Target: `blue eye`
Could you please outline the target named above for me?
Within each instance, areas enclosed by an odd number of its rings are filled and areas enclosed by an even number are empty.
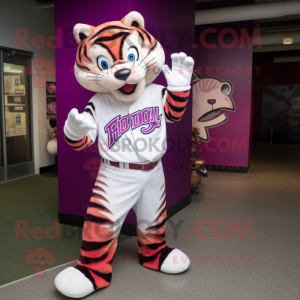
[[[108,69],[108,65],[106,61],[102,60],[104,61],[101,61],[101,66],[104,70]]]
[[[110,64],[108,60],[105,56],[101,55],[97,58],[97,63],[100,70],[105,70],[110,69]]]
[[[132,53],[130,53],[127,58],[128,58],[128,61],[133,62],[135,61],[135,55]]]
[[[127,60],[130,62],[134,62],[138,60],[139,58],[139,54],[137,49],[133,46],[134,47],[129,48],[127,52]]]

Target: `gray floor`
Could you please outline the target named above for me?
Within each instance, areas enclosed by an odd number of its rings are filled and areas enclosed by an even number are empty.
[[[300,226],[300,146],[270,145],[255,143],[250,172],[246,174],[210,172],[209,178],[202,183],[198,193],[192,195],[192,204],[174,216],[167,224],[167,238],[169,246],[181,248],[194,262],[188,271],[179,275],[168,275],[146,269],[138,264],[136,255],[137,247],[136,238],[131,238],[121,243],[118,248],[114,265],[113,280],[110,286],[85,298],[88,299],[195,299],[220,300],[243,299],[250,300],[277,299],[283,300],[300,299],[300,260],[299,256],[300,242],[299,230]],[[45,278],[29,278],[0,289],[0,299],[67,299],[55,290],[53,282],[56,275],[64,266],[48,271]],[[247,220],[252,223],[253,239],[249,238],[248,230],[243,240],[238,233],[236,239],[232,239],[233,221],[237,219],[243,229]],[[225,227],[219,224],[214,232],[211,225],[218,220],[225,220],[230,226],[230,233],[227,238],[221,239],[214,236],[225,234]],[[195,235],[198,220],[210,220],[208,225],[203,224],[199,228],[200,233],[209,235],[209,239],[201,239]],[[178,231],[178,237],[172,229],[172,224],[177,224],[183,222]],[[129,264],[126,257],[131,257]]]

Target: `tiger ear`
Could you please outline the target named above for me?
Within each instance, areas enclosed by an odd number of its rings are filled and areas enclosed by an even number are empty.
[[[145,26],[145,24],[143,16],[139,13],[135,11],[132,11],[124,17],[121,21],[125,26],[132,27],[144,28]]]
[[[201,80],[203,78],[196,72],[198,71],[194,71],[193,73],[193,77],[192,80],[193,84],[195,84]]]
[[[77,23],[73,29],[73,34],[77,43],[78,44],[79,44],[86,38],[92,34],[93,32],[94,27],[89,25],[78,23],[78,25]]]

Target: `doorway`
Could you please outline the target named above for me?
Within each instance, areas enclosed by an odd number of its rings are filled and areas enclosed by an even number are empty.
[[[0,49],[0,113],[1,111],[0,120],[0,182],[6,181],[29,175],[34,174],[33,149],[32,116],[31,78],[29,74],[27,65],[33,55],[31,53],[15,50]]]

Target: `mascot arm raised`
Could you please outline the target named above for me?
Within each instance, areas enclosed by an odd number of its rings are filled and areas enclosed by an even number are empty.
[[[168,121],[172,122],[181,120],[186,107],[187,102],[191,87],[190,85],[193,71],[194,61],[191,57],[187,57],[185,53],[181,52],[180,54],[175,53],[171,55],[172,63],[172,71],[166,64],[163,68],[166,79],[168,84],[167,89],[166,101],[164,108],[166,117]]]
[[[64,132],[65,138],[67,142],[74,150],[79,151],[86,148],[90,145],[94,143],[97,135],[97,125],[92,116],[88,115],[87,108],[83,114],[79,114],[77,109],[73,108],[70,112],[64,126]]]

